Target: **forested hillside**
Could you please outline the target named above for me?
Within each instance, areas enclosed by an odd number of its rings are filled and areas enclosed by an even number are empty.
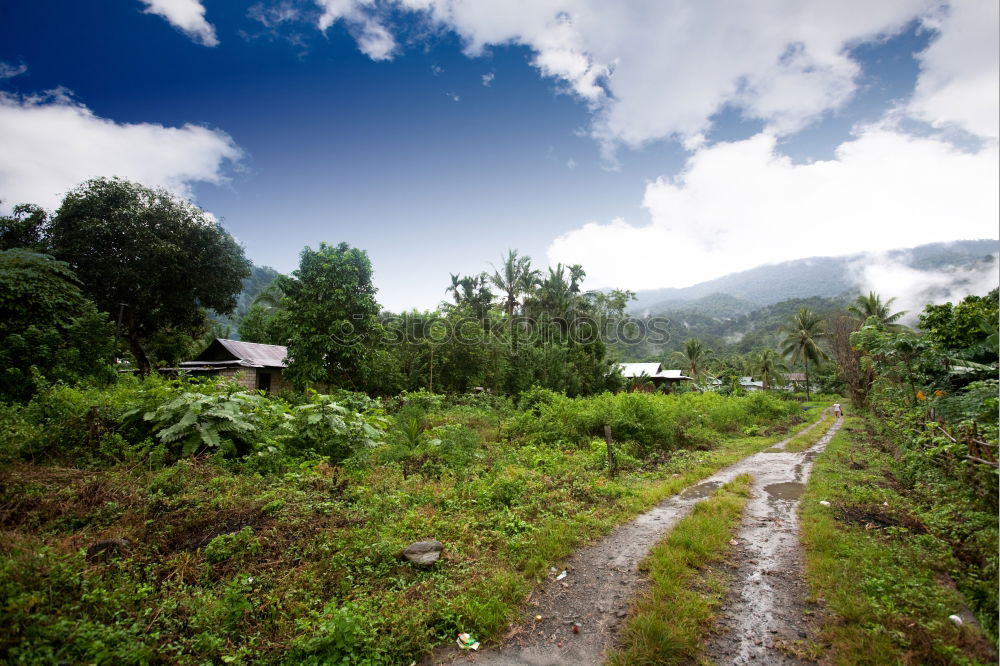
[[[868,265],[893,262],[916,270],[952,272],[958,269],[996,266],[994,257],[998,250],[997,240],[966,240],[949,243],[934,243],[907,249],[899,249],[879,254],[860,254],[837,257],[814,257],[764,266],[728,275],[688,287],[640,291],[628,310],[634,314],[657,314],[678,309],[682,305],[712,297],[704,304],[710,317],[719,294],[732,297],[746,304],[738,307],[750,308],[773,304],[788,299],[818,297],[835,298],[847,293],[856,294],[862,290],[857,280],[859,268]]]

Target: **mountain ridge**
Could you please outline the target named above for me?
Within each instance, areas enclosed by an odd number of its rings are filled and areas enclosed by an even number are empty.
[[[927,244],[875,253],[858,253],[833,257],[812,257],[771,264],[733,273],[683,288],[667,288],[638,291],[636,300],[627,308],[630,313],[639,315],[686,309],[694,302],[710,297],[724,296],[739,301],[732,304],[739,308],[732,314],[744,314],[755,309],[790,299],[815,297],[834,298],[851,293],[860,293],[864,288],[856,276],[867,267],[884,265],[904,268],[914,271],[950,273],[960,270],[982,270],[990,266],[997,267],[998,240],[980,239]]]

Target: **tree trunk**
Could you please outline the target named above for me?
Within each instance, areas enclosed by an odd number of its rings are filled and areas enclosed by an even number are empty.
[[[433,394],[433,382],[434,360],[434,348],[432,342],[430,349],[430,363],[429,382],[429,386],[428,391]]]
[[[804,374],[805,380],[805,385],[807,400],[808,401],[810,400],[809,383],[808,362],[808,358],[804,358],[805,370]]]
[[[127,338],[129,343],[130,349],[135,359],[140,376],[145,377],[151,373],[151,364],[142,347],[138,339],[130,329],[127,334]]]

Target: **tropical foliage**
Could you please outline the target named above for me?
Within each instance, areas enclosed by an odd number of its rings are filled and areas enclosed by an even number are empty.
[[[0,586],[6,630],[0,636],[0,659],[12,662],[221,662],[395,664],[417,660],[462,630],[488,640],[502,635],[532,585],[569,550],[709,473],[775,441],[773,437],[744,437],[744,423],[779,432],[800,418],[799,406],[772,396],[753,396],[609,394],[575,399],[539,388],[525,392],[519,408],[503,397],[480,393],[446,396],[417,392],[380,402],[356,393],[295,395],[289,400],[249,393],[234,384],[127,377],[106,389],[59,386],[48,387],[26,404],[0,407],[0,424],[9,435],[0,447],[0,498],[6,538],[0,552]],[[431,535],[446,544],[446,558],[426,570],[406,563],[398,554],[409,543]],[[602,423],[612,425],[618,462],[614,479],[608,466]]]
[[[803,307],[793,317],[785,329],[786,336],[782,341],[782,353],[790,358],[793,363],[801,362],[804,367],[806,396],[809,397],[809,363],[817,364],[826,359],[827,355],[819,345],[820,340],[825,336],[823,320],[814,313]]]
[[[198,337],[206,322],[206,307],[221,312],[233,311],[244,278],[249,274],[249,265],[239,244],[202,210],[162,190],[155,190],[121,179],[93,179],[67,194],[45,231],[45,240],[55,258],[67,262],[82,283],[82,290],[98,307],[121,321],[121,331],[141,372],[148,373],[152,367],[144,345],[167,331]]]
[[[107,382],[112,378],[111,363],[114,353],[112,330],[106,314],[100,312],[82,293],[79,281],[67,265],[48,256],[22,249],[0,250],[0,399],[27,399],[46,383],[53,381],[75,382],[88,379]]]

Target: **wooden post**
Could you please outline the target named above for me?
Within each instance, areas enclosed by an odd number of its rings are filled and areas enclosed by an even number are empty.
[[[610,474],[611,478],[615,478],[617,474],[617,465],[614,454],[611,429],[610,425],[604,425],[604,432],[607,448],[607,455]]]

